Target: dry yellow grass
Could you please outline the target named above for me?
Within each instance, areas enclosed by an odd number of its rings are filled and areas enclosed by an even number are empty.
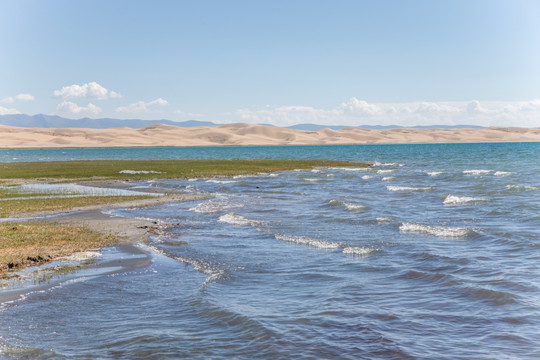
[[[112,237],[102,235],[79,226],[61,224],[45,222],[27,222],[21,223],[8,222],[0,224],[0,277],[10,271],[16,271],[28,266],[40,265],[62,256],[66,256],[74,253],[113,244],[116,240]]]

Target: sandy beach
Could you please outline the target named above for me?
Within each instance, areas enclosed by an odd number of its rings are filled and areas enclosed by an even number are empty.
[[[74,148],[97,147],[170,147],[193,146],[245,146],[268,145],[328,145],[351,144],[463,143],[502,142],[540,142],[540,128],[494,127],[481,129],[467,128],[445,129],[424,129],[402,128],[379,130],[352,127],[339,130],[323,129],[315,131],[299,130],[268,126],[237,123],[211,127],[179,127],[159,124],[138,129],[124,128],[96,129],[79,129],[71,128],[53,129],[0,126],[0,148]]]

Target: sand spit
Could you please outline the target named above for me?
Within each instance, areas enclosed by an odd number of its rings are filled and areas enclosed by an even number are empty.
[[[323,129],[316,131],[309,131],[240,123],[210,127],[180,127],[158,124],[139,129],[123,128],[97,129],[77,129],[73,128],[53,129],[0,126],[0,148],[60,148],[71,147],[75,148],[94,147],[137,147],[224,146],[276,145],[386,144],[415,143],[465,143],[488,142],[540,142],[540,128],[493,127],[482,129],[465,128],[447,129],[421,129],[403,128],[379,130],[360,128],[346,128],[339,130]]]

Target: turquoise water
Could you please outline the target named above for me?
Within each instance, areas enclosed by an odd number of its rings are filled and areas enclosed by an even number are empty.
[[[144,209],[120,209],[109,212],[115,216],[153,218],[161,227],[148,244],[138,245],[136,254],[115,248],[105,249],[98,265],[112,270],[58,280],[0,308],[0,358],[14,359],[31,358],[220,359],[534,359],[540,357],[540,149],[539,143],[495,144],[272,147],[233,148],[45,150],[3,151],[1,161],[34,161],[100,158],[150,159],[213,158],[318,158],[374,162],[372,169],[329,168],[247,177],[189,180],[167,180],[137,183],[133,187],[165,187],[188,193],[214,194],[211,199],[162,205]],[[118,271],[118,260],[146,256],[147,262]]]

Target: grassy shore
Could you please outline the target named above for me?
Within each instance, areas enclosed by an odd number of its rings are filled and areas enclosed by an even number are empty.
[[[62,224],[43,222],[9,222],[0,224],[0,278],[10,271],[16,271],[28,266],[33,266],[45,263],[62,256],[66,256],[75,253],[112,244],[116,241],[114,237],[103,235],[80,226],[73,226]]]
[[[93,160],[91,161],[46,162],[0,163],[0,180],[6,181],[12,179],[63,179],[67,181],[75,179],[90,179],[94,178],[125,180],[145,180],[159,178],[192,178],[243,175],[294,170],[299,169],[310,169],[316,167],[350,166],[357,167],[368,167],[367,163],[318,160]]]
[[[0,218],[30,216],[34,213],[55,211],[59,212],[91,205],[101,205],[105,207],[128,200],[137,200],[142,205],[147,204],[151,196],[99,196],[38,198],[43,195],[50,196],[51,194],[30,193],[21,191],[14,184],[40,182],[76,182],[96,180],[114,180],[131,181],[170,178],[197,178],[242,175],[287,171],[298,169],[311,169],[317,167],[368,167],[366,163],[315,160],[192,160],[108,161],[37,162],[31,163],[0,163],[0,185],[5,184],[0,190]],[[0,277],[28,266],[36,265],[51,261],[55,258],[90,249],[114,244],[118,239],[103,232],[90,230],[84,226],[45,222],[19,221],[0,223]],[[171,201],[179,201],[170,195],[164,195],[171,197]]]

